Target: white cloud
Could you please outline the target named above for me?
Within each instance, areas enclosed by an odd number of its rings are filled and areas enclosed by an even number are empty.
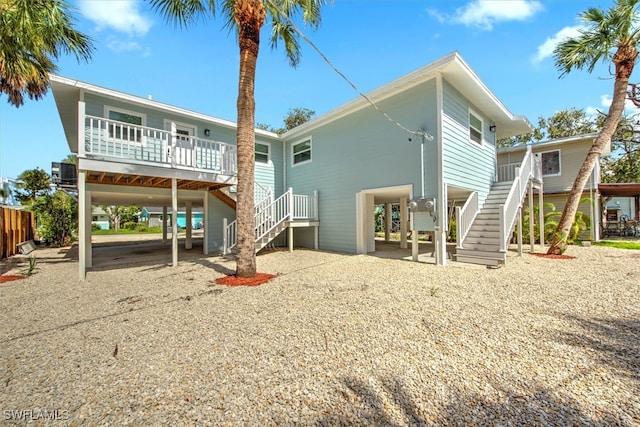
[[[82,0],[78,2],[81,13],[96,24],[96,30],[100,31],[107,28],[133,36],[143,36],[148,32],[152,25],[151,21],[142,15],[138,10],[139,2],[135,0],[103,1],[104,0]]]
[[[571,26],[563,28],[551,37],[547,38],[545,42],[539,46],[536,55],[532,59],[532,63],[539,63],[548,57],[552,56],[554,50],[558,44],[567,39],[578,36],[581,30],[586,27],[580,26]]]
[[[494,24],[498,22],[509,21],[521,21],[530,18],[543,8],[542,4],[536,0],[512,0],[508,1],[498,0],[473,0],[463,7],[456,9],[455,15],[449,16],[433,9],[427,10],[430,15],[436,18],[439,22],[443,23],[448,21],[482,29],[487,31],[492,30]]]
[[[130,40],[128,41],[121,40],[114,37],[109,37],[107,41],[107,47],[111,50],[117,52],[127,52],[138,51],[142,50],[142,46],[138,43]]]
[[[584,109],[587,115],[596,116],[602,113],[606,114],[608,110],[611,105],[612,99],[611,95],[605,94],[600,96],[600,107],[594,107],[590,106]],[[631,100],[626,99],[625,104],[624,115],[627,116],[631,115],[640,114],[640,108],[635,106]]]

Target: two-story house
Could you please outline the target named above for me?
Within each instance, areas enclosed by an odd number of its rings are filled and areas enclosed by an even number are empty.
[[[456,51],[436,61],[295,128],[282,135],[256,129],[256,238],[258,250],[275,237],[284,236],[290,247],[299,246],[354,253],[366,253],[375,250],[374,205],[396,203],[410,208],[401,210],[401,230],[408,230],[409,216],[412,230],[433,232],[438,264],[446,264],[446,240],[449,210],[458,205],[459,260],[471,262],[488,257],[491,263],[504,263],[507,243],[530,183],[539,181],[539,164],[531,151],[522,156],[519,174],[506,183],[498,183],[496,140],[529,132],[532,128],[526,118],[513,115],[494,95]],[[78,155],[78,182],[80,209],[80,278],[91,265],[90,212],[91,204],[130,203],[185,209],[188,219],[194,207],[202,207],[204,228],[203,250],[206,254],[232,250],[235,240],[235,205],[233,189],[236,182],[236,127],[234,123],[148,99],[62,77],[52,76],[51,84],[70,150]],[[177,239],[172,244],[173,261],[177,264]],[[399,245],[408,246],[405,232]],[[417,232],[412,247],[417,251]],[[191,233],[187,225],[187,247]]]

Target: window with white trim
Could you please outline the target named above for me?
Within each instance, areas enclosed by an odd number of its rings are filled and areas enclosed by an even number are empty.
[[[469,109],[469,132],[470,140],[476,143],[481,145],[483,138],[483,122],[479,115],[473,111]]]
[[[136,129],[135,126],[146,126],[146,116],[143,114],[125,110],[109,107],[105,107],[106,112],[105,116],[110,120],[119,122],[121,123],[108,123],[108,134],[110,138],[119,139],[134,142],[142,142],[142,129]]]
[[[308,139],[292,145],[292,164],[295,165],[310,162],[312,158],[312,144],[311,139]]]
[[[541,152],[541,159],[542,175],[545,176],[561,175],[561,162],[560,150],[553,150],[555,151]]]
[[[255,161],[258,163],[269,163],[270,157],[270,145],[268,144],[255,142]]]

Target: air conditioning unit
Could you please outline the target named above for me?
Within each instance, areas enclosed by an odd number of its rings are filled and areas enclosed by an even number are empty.
[[[52,183],[58,186],[69,187],[77,187],[77,169],[75,164],[68,163],[52,162],[51,173],[51,179]]]

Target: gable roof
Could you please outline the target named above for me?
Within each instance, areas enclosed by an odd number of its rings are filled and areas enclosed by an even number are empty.
[[[373,102],[377,103],[388,98],[402,94],[421,84],[433,79],[440,73],[447,81],[475,105],[482,107],[482,112],[488,116],[496,125],[496,137],[499,139],[531,132],[532,128],[525,116],[514,116],[487,87],[463,59],[458,52],[454,51],[446,56],[383,86],[365,95]],[[323,125],[339,119],[360,110],[372,106],[364,97],[359,97],[337,108],[307,122],[283,134],[284,139],[294,138]]]
[[[522,151],[525,151],[530,145],[533,150],[540,149],[553,149],[565,144],[579,142],[587,142],[592,143],[600,133],[594,133],[584,134],[538,142],[527,144],[522,144],[510,147],[506,147],[498,148],[497,154]],[[607,156],[611,154],[611,141],[602,152],[602,156]]]

